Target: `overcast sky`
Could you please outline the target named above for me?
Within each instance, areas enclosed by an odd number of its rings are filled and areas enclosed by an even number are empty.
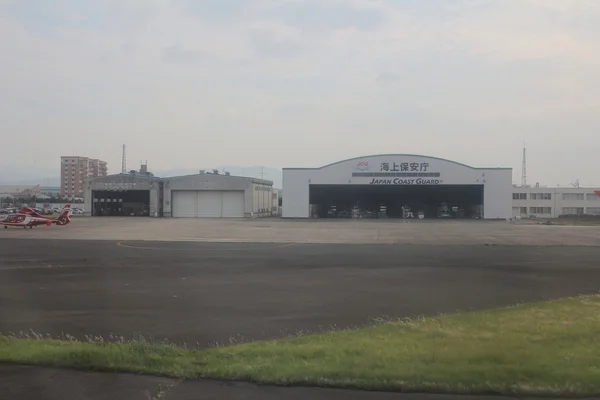
[[[0,77],[0,181],[14,174],[59,175],[59,155],[79,154],[108,160],[110,173],[120,172],[121,144],[128,144],[129,167],[146,158],[152,171],[179,168],[210,168],[217,165],[261,165],[273,167],[314,167],[356,156],[383,153],[413,153],[447,158],[475,166],[513,166],[515,182],[520,180],[522,146],[527,143],[529,182],[566,185],[578,178],[584,186],[600,184],[600,0],[129,0],[0,0],[0,51],[2,62]]]

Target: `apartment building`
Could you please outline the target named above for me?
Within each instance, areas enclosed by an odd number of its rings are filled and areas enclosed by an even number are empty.
[[[555,188],[533,187],[513,187],[513,216],[527,217],[532,216],[543,218],[556,218],[562,215],[600,215],[600,196],[595,192],[600,192],[600,188],[563,188],[559,187]]]
[[[90,175],[91,177],[106,176],[107,176],[107,162],[96,159],[89,159],[89,163]]]
[[[84,193],[84,183],[86,179],[96,177],[107,176],[107,162],[100,160],[77,156],[61,156],[61,188],[60,192],[62,197],[83,197]]]

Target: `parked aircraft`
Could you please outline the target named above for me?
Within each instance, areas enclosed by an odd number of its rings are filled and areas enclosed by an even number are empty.
[[[0,219],[0,225],[4,225],[5,230],[10,226],[28,228],[32,229],[34,226],[43,225],[50,226],[54,224],[62,226],[70,223],[71,219],[70,217],[72,213],[71,204],[66,204],[58,218],[44,217],[30,208],[22,208],[19,212],[7,215],[4,219]]]

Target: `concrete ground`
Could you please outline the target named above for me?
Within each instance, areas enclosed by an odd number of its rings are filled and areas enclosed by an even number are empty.
[[[65,333],[82,338],[85,334],[131,336],[135,334],[205,346],[213,342],[230,343],[241,340],[280,337],[300,331],[310,331],[367,324],[372,318],[413,316],[495,307],[517,302],[542,300],[598,291],[600,287],[600,247],[499,246],[296,244],[109,241],[29,240],[3,239],[0,243],[0,332],[34,331],[56,335]]]
[[[592,227],[529,226],[487,221],[418,221],[406,224],[399,221],[166,220],[106,218],[82,218],[65,227],[0,230],[0,333],[36,331],[57,336],[66,333],[82,338],[87,334],[130,336],[137,334],[203,346],[216,342],[231,344],[246,340],[264,339],[367,324],[378,318],[395,318],[488,308],[526,301],[544,300],[585,293],[596,293],[600,288],[600,228]],[[212,398],[251,399],[289,398],[404,399],[404,395],[301,388],[272,388],[239,383],[195,381],[180,382],[128,375],[108,375],[29,367],[0,366],[0,398],[47,399],[101,399],[102,393],[111,394],[108,398],[147,399],[164,390],[164,399]],[[421,399],[446,399],[422,394]],[[43,238],[48,240],[21,240],[25,238]],[[254,243],[244,242],[254,237]]]
[[[138,376],[131,374],[107,374],[92,372],[84,372],[61,369],[5,365],[0,364],[0,399],[13,400],[130,400],[149,400],[160,399],[160,395],[168,391],[179,382],[165,378],[149,376]]]
[[[479,400],[515,400],[515,398],[502,396],[474,396],[376,392],[299,387],[280,387],[260,386],[248,383],[195,380],[184,381],[148,376],[141,376],[130,374],[113,374],[73,371],[62,369],[0,365],[0,398],[5,399],[34,400],[199,400],[304,400],[308,399],[315,400],[461,400],[472,398]]]
[[[527,221],[512,223],[501,221],[449,220],[413,220],[405,223],[401,220],[288,220],[271,218],[250,220],[226,219],[171,219],[108,217],[77,217],[67,226],[38,227],[31,230],[16,228],[0,230],[0,239],[9,238],[115,240],[221,241],[248,242],[345,243],[462,244],[509,244],[532,245],[558,245],[573,244],[591,246],[600,246],[600,226],[557,226],[535,225]]]

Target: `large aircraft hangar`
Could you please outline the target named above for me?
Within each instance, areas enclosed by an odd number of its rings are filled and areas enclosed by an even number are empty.
[[[405,154],[384,154],[348,159],[317,168],[283,168],[283,218],[290,218],[436,218],[462,218],[503,219],[512,216],[512,168],[477,168],[453,161],[429,156]]]

